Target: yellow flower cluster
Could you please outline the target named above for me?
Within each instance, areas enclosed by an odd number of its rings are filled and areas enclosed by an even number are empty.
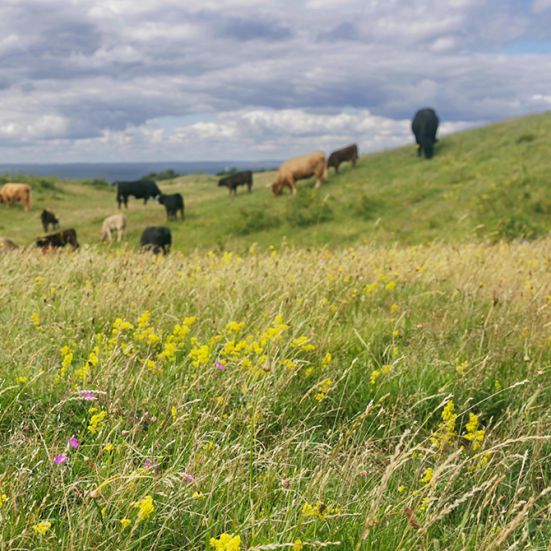
[[[315,345],[310,342],[310,338],[306,336],[300,336],[300,337],[293,339],[290,344],[291,348],[297,348],[305,352],[311,351],[315,349]]]
[[[326,519],[328,515],[340,514],[341,510],[338,508],[329,506],[325,504],[318,500],[313,506],[307,502],[304,505],[301,512],[302,515],[308,517],[316,517],[322,519]]]
[[[65,377],[69,368],[72,364],[74,358],[74,354],[71,348],[66,345],[60,349],[61,358],[62,356],[60,375]]]
[[[210,546],[217,551],[239,551],[241,548],[241,539],[239,535],[236,535],[224,533],[217,538],[211,538],[209,541]]]
[[[7,502],[8,498],[6,494],[0,494],[0,509],[2,509],[3,505]]]
[[[38,331],[42,331],[42,326],[40,321],[40,317],[38,313],[37,312],[33,312],[31,316],[31,320],[34,326]]]
[[[133,505],[133,507],[138,509],[137,518],[137,522],[143,521],[149,518],[153,512],[155,508],[154,509],[153,499],[151,495],[147,495],[140,500],[136,501]]]
[[[454,411],[454,403],[451,399],[445,406],[441,415],[442,420],[438,427],[438,428],[431,438],[431,442],[433,447],[437,448],[439,453],[442,453],[445,448],[452,443],[455,436],[455,427],[457,415]]]
[[[478,429],[479,423],[478,416],[470,412],[469,417],[469,421],[466,425],[466,431],[463,435],[463,439],[464,438],[472,443],[472,450],[475,451],[479,449],[483,440],[485,436],[485,431],[482,429]]]
[[[325,399],[330,391],[331,388],[334,383],[332,379],[326,377],[318,386],[318,391],[313,398],[319,402]]]
[[[51,527],[52,526],[51,522],[47,521],[42,521],[32,526],[33,531],[41,535],[41,536],[45,536],[48,531]]]
[[[107,412],[103,410],[97,410],[99,409],[94,407],[89,409],[89,413],[93,414],[90,419],[89,424],[87,428],[89,432],[93,434],[97,434],[104,428],[105,424],[105,420],[107,416]]]

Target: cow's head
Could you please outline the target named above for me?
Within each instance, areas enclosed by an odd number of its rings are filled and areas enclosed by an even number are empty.
[[[434,140],[430,139],[427,139],[423,141],[422,145],[422,149],[426,158],[430,160],[433,156],[434,152]]]
[[[163,204],[164,204],[165,200],[165,195],[161,194],[159,195],[157,195],[157,199],[158,203]]]
[[[276,196],[278,196],[282,194],[283,190],[283,186],[278,179],[277,181],[273,182],[271,186],[273,194]]]
[[[220,179],[218,182],[218,186],[221,187],[226,187],[227,185],[226,179]]]

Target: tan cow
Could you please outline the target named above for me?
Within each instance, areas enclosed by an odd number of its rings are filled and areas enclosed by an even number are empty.
[[[316,188],[320,187],[321,183],[327,178],[327,170],[325,153],[321,151],[317,151],[306,155],[289,159],[281,165],[278,172],[276,181],[272,185],[272,190],[275,195],[280,195],[285,187],[289,187],[293,194],[297,192],[296,183],[297,180],[306,179],[316,175]]]
[[[30,211],[32,207],[31,200],[31,186],[24,183],[6,183],[0,190],[0,202],[7,204],[10,206],[16,202],[21,202],[25,210],[26,211]]]
[[[102,225],[101,236],[101,241],[112,241],[112,232],[115,231],[117,232],[117,241],[121,242],[125,235],[127,226],[127,219],[125,215],[121,214],[115,214],[105,219]]]

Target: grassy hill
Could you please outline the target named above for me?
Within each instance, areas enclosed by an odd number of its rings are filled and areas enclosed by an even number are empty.
[[[483,238],[494,240],[531,239],[547,233],[551,226],[551,115],[547,113],[499,123],[450,136],[440,140],[433,161],[417,160],[413,144],[396,150],[364,156],[355,170],[344,164],[340,175],[331,174],[328,183],[319,190],[313,190],[313,180],[299,183],[299,196],[272,197],[269,187],[275,173],[255,173],[254,191],[250,196],[242,191],[234,198],[228,197],[227,189],[216,187],[216,176],[191,175],[159,183],[164,192],[183,192],[187,209],[185,222],[171,222],[175,249],[189,251],[196,248],[244,251],[255,241],[262,247],[281,242],[284,237],[290,244],[305,246],[329,245],[340,246],[360,242],[386,244],[419,244],[436,240],[454,242]],[[64,227],[76,227],[81,243],[98,243],[100,223],[105,216],[117,212],[113,188],[76,182],[63,182],[46,179],[26,179],[33,185],[34,209],[30,215],[18,208],[1,209],[0,234],[26,245],[42,232],[38,217],[41,207],[51,207],[59,216]],[[136,246],[143,226],[165,224],[164,208],[157,204],[144,205],[132,199],[128,212],[130,228],[130,246]]]

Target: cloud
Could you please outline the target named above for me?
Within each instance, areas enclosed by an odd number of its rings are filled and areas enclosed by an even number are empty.
[[[13,159],[33,157],[37,161],[71,155],[71,161],[100,155],[139,159],[146,155],[185,159],[217,156],[223,158],[267,155],[278,159],[319,144],[329,147],[361,139],[364,151],[408,142],[407,122],[419,107],[434,106],[445,123],[471,124],[515,116],[548,107],[545,97],[551,88],[551,55],[542,53],[510,53],[506,48],[523,41],[545,41],[551,21],[548,0],[537,0],[530,5],[508,0],[497,3],[487,0],[385,0],[270,0],[260,3],[250,0],[140,0],[80,0],[60,5],[57,0],[4,0],[0,6],[0,54],[3,70],[0,79],[0,153]],[[178,121],[193,119],[192,123],[181,125]]]

